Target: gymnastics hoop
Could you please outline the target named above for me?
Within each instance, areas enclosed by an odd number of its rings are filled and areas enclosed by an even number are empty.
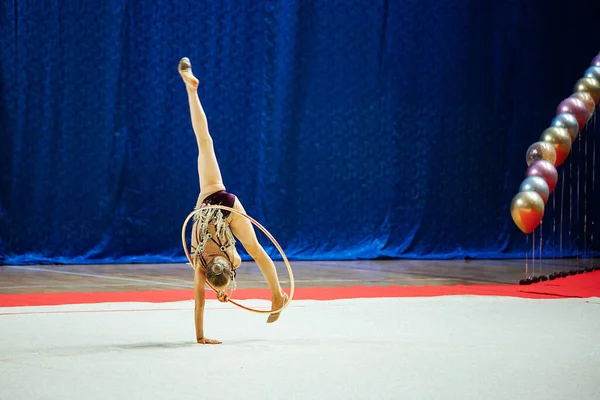
[[[282,248],[271,234],[259,223],[251,217],[244,213],[236,209],[225,206],[214,204],[216,205],[205,205],[196,209],[189,214],[184,222],[182,229],[182,242],[185,254],[192,268],[195,267],[188,249],[185,232],[190,219],[203,210],[210,209],[218,209],[230,211],[247,219],[254,225],[260,229],[271,241],[276,247],[281,255],[286,266],[287,267],[290,279],[290,293],[287,301],[279,309],[273,310],[260,310],[248,307],[229,299],[227,300],[238,307],[252,312],[264,314],[273,314],[278,313],[285,309],[290,303],[294,294],[295,284],[291,266]],[[217,295],[218,292],[206,279],[206,283]]]

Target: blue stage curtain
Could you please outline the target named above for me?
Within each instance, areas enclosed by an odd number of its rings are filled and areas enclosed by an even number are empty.
[[[199,188],[196,167],[197,151],[189,117],[186,93],[176,69],[180,58],[188,55],[201,82],[200,91],[227,189],[239,197],[248,212],[272,232],[292,259],[368,259],[386,257],[436,258],[469,257],[522,257],[529,244],[510,218],[509,204],[526,172],[525,151],[549,125],[559,101],[568,96],[598,50],[599,1],[573,1],[563,5],[543,0],[433,0],[259,1],[249,0],[140,2],[108,0],[98,1],[14,1],[1,4],[0,133],[0,252],[3,263],[183,262],[180,238],[183,221],[195,204]],[[547,255],[567,256],[600,249],[600,185],[592,180],[600,177],[600,131],[593,119],[565,164],[559,168],[560,183],[547,207],[543,228],[544,247]]]

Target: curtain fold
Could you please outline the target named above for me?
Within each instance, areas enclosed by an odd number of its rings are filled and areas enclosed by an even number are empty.
[[[291,259],[325,259],[521,257],[532,245],[510,220],[509,204],[526,172],[525,151],[549,125],[559,102],[572,93],[573,87],[598,52],[597,23],[600,19],[600,4],[592,0],[580,0],[565,7],[543,1],[397,0],[359,1],[277,1],[165,2],[157,4],[111,0],[80,2],[3,1],[0,11],[0,263],[182,262],[181,223],[194,206],[198,194],[197,155],[185,90],[176,69],[180,57],[188,56],[201,83],[199,89],[227,189],[238,196],[248,212],[272,232]],[[546,209],[541,240],[546,256],[573,256],[600,250],[600,205],[598,124],[592,119],[559,172],[559,184]],[[278,255],[270,243],[264,242],[269,254]]]

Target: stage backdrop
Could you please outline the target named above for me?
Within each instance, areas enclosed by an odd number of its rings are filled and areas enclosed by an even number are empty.
[[[559,101],[568,96],[599,49],[600,4],[597,0],[573,1],[566,6],[544,0],[498,0],[190,1],[143,2],[114,0],[58,1],[3,1],[1,7],[0,152],[0,251],[3,263],[183,262],[180,234],[182,223],[195,204],[199,188],[196,166],[197,153],[184,86],[177,72],[178,59],[188,55],[201,82],[200,91],[227,189],[239,196],[249,213],[270,230],[293,259],[367,259],[383,257],[447,258],[452,257],[524,257],[526,239],[510,218],[509,205],[526,171],[525,151],[551,122]],[[561,181],[547,207],[543,228],[545,252],[558,255],[559,220],[563,222],[562,256],[600,248],[600,179],[598,129],[593,120],[560,171]]]

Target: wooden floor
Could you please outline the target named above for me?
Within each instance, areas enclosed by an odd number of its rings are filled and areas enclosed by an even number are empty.
[[[439,261],[390,260],[386,261],[329,261],[291,262],[297,287],[372,286],[404,286],[494,284],[515,284],[525,276],[525,260],[447,260]],[[82,292],[115,292],[183,289],[193,287],[193,270],[186,264],[107,264],[103,265],[80,265],[0,266],[0,294]],[[599,260],[562,260],[542,260],[540,269],[540,260],[535,260],[535,275],[549,274],[555,271],[567,271],[571,269],[588,267]],[[267,288],[259,268],[252,262],[244,262],[238,271],[237,288]],[[289,287],[289,280],[284,263],[276,262],[283,288]],[[528,270],[531,277],[532,267],[530,259]]]

